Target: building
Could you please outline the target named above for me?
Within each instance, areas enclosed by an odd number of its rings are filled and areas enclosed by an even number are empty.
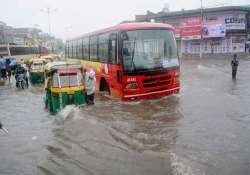
[[[9,27],[9,28],[5,30],[5,42],[8,43],[19,45],[25,45],[36,46],[40,44],[38,42],[39,34],[41,31],[40,29],[32,28],[17,28]]]
[[[189,10],[184,10],[172,12],[165,10],[157,13],[153,13],[149,11],[144,15],[135,15],[135,22],[148,22],[152,21],[157,22],[168,23],[172,25],[176,28],[175,33],[178,48],[180,53],[185,54],[199,54],[201,48],[203,53],[207,54],[226,53],[236,53],[245,52],[247,43],[250,39],[250,6],[222,6],[224,7],[208,8]]]
[[[3,43],[4,43],[5,39],[5,32],[6,24],[5,23],[0,21],[0,44]]]
[[[46,48],[52,52],[54,51],[56,43],[56,38],[46,33],[42,32],[42,30],[35,28],[17,28],[6,25],[6,23],[0,21],[0,45],[4,46],[9,44],[11,47],[22,48],[31,47],[35,47],[37,48],[42,47]]]

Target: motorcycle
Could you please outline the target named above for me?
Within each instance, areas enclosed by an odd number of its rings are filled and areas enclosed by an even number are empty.
[[[21,89],[27,88],[28,88],[28,87],[25,76],[23,75],[25,74],[19,74],[16,80],[16,86],[19,88],[23,88]]]

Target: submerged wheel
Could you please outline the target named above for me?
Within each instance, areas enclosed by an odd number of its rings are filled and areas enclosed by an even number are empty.
[[[17,85],[18,88],[22,88],[22,82],[19,81]]]
[[[25,86],[24,84],[24,81],[21,81],[21,86],[23,90]]]
[[[27,88],[28,88],[27,82],[24,80],[21,82],[21,85],[22,89]]]

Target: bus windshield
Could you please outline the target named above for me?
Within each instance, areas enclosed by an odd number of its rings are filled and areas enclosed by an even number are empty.
[[[179,62],[177,54],[177,49],[176,44],[172,30],[160,29],[151,29],[149,30],[136,30],[123,32],[121,35],[123,42],[123,58],[124,70],[128,72],[142,71],[151,70],[159,70],[166,69],[172,67],[179,67]]]

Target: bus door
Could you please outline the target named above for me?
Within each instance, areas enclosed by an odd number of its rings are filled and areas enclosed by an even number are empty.
[[[112,96],[117,97],[121,97],[122,95],[122,64],[119,63],[118,56],[118,44],[117,33],[111,33],[109,36],[109,56],[108,61],[109,79],[109,85]]]

